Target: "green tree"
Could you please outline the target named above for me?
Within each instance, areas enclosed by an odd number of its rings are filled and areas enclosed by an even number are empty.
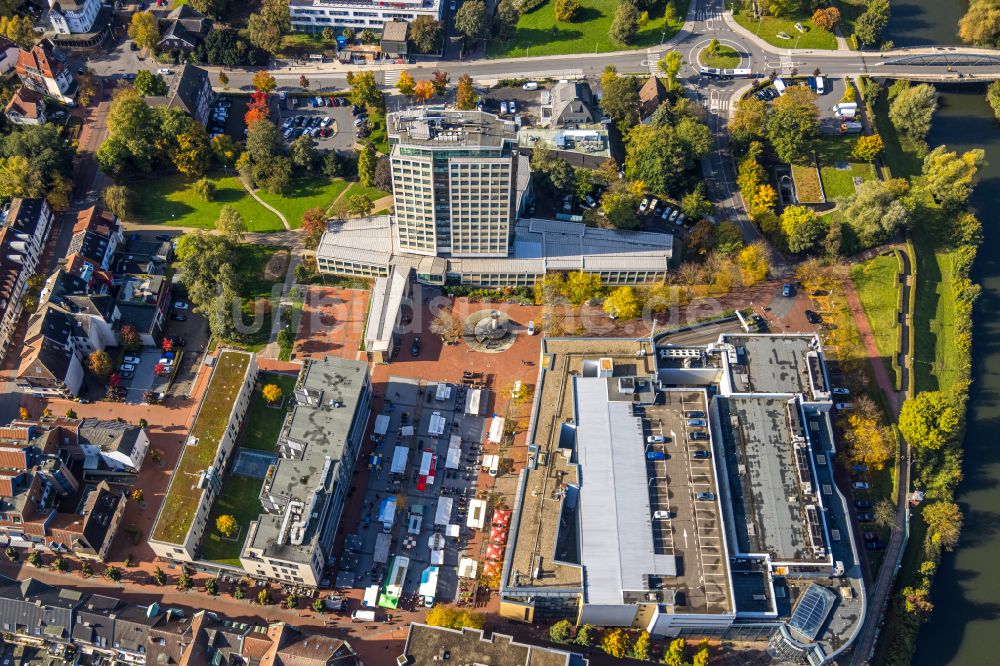
[[[164,586],[167,581],[167,577],[164,571],[158,566],[154,570],[153,575],[153,579],[156,584],[160,586]]]
[[[215,578],[209,578],[205,583],[205,591],[212,596],[218,596],[218,584]]]
[[[84,578],[89,578],[93,576],[93,571],[91,563],[88,560],[84,560],[81,565],[81,576]]]
[[[692,666],[708,666],[711,658],[710,651],[707,645],[702,647],[693,655]]]
[[[937,450],[955,438],[958,434],[961,421],[961,413],[952,396],[940,391],[923,391],[905,400],[900,411],[898,423],[901,434],[913,446],[919,449]]]
[[[236,583],[238,584],[234,587],[233,594],[234,599],[239,600],[243,600],[246,594],[244,586],[240,583]]]
[[[930,129],[932,120],[937,107],[937,96],[935,88],[928,83],[908,87],[897,94],[890,104],[889,117],[895,127],[919,144],[924,145],[926,136]]]
[[[466,0],[459,8],[454,17],[454,27],[464,38],[468,42],[486,38],[488,31],[489,23],[486,12],[486,4],[481,0]]]
[[[251,124],[245,143],[245,153],[250,163],[264,163],[276,155],[282,154],[284,147],[283,138],[278,128],[270,120],[262,119]]]
[[[372,187],[374,180],[377,156],[374,144],[369,141],[363,141],[358,154],[358,160],[357,165],[359,182],[366,187]]]
[[[410,23],[409,36],[411,43],[415,46],[417,51],[421,53],[431,53],[436,51],[440,48],[444,31],[443,24],[439,21],[427,15],[419,15]]]
[[[277,83],[275,77],[265,70],[258,70],[254,75],[252,79],[252,85],[255,90],[266,95],[271,93],[277,87]]]
[[[268,588],[263,588],[258,592],[257,599],[258,604],[262,606],[266,606],[271,605],[272,601],[269,590]]]
[[[852,150],[852,156],[861,161],[870,162],[875,160],[884,148],[883,140],[879,134],[859,136]]]
[[[629,320],[637,318],[641,313],[641,305],[636,288],[629,286],[622,286],[614,290],[605,300],[603,304],[604,311],[617,318],[623,320]]]
[[[983,149],[973,149],[960,155],[954,151],[948,151],[945,146],[939,146],[924,157],[922,172],[925,188],[938,202],[947,207],[957,208],[965,204],[972,191],[974,179],[985,156]]]
[[[284,605],[288,609],[293,609],[297,608],[298,604],[298,599],[297,595],[293,594],[287,594]]]
[[[284,0],[263,0],[259,9],[251,14],[247,24],[247,36],[254,45],[272,54],[277,52],[280,47],[284,35],[291,31],[290,11],[288,2]]]
[[[987,90],[987,100],[994,112],[997,119],[1000,120],[1000,81],[994,81],[989,86]],[[1000,9],[998,9],[998,15],[1000,15]]]
[[[580,4],[579,0],[555,0],[554,9],[555,18],[559,21],[566,22],[570,22],[574,20],[580,9]]]
[[[130,198],[130,193],[127,187],[123,185],[110,185],[103,190],[101,197],[103,204],[109,211],[120,219],[124,220],[129,206]]]
[[[828,7],[824,8],[819,8],[815,10],[812,17],[812,21],[814,25],[824,30],[832,31],[840,21],[841,17],[839,9],[835,7]]]
[[[589,624],[584,624],[578,629],[575,641],[576,644],[586,647],[592,646],[594,642],[594,636],[595,630],[593,626]]]
[[[677,50],[670,50],[657,63],[658,70],[663,74],[667,82],[665,87],[669,90],[674,90],[678,88],[677,77],[683,63],[682,54]]]
[[[373,71],[366,71],[359,73],[354,73],[349,78],[349,82],[351,86],[351,93],[350,97],[352,104],[359,106],[368,108],[370,112],[384,109],[384,96],[375,80]]]
[[[162,76],[158,74],[154,75],[150,70],[140,70],[136,75],[133,84],[138,92],[144,96],[157,96],[166,94],[166,84]]]
[[[412,76],[405,70],[400,72],[400,73],[396,83],[396,87],[401,94],[407,96],[413,96],[415,91],[415,82]]]
[[[812,209],[799,206],[787,206],[781,216],[782,229],[787,239],[788,247],[791,252],[798,253],[806,252],[813,249],[822,236],[825,226],[823,222]]]
[[[639,86],[634,76],[619,76],[615,68],[609,65],[605,68],[601,78],[601,86],[603,93],[600,103],[602,112],[607,116],[613,119],[623,133],[639,122]]]
[[[573,625],[569,621],[564,619],[557,622],[550,627],[549,632],[550,638],[557,643],[568,643],[573,633]]]
[[[707,197],[703,186],[700,182],[699,185],[692,191],[684,195],[681,201],[681,208],[684,213],[689,219],[696,220],[711,213],[714,207]]]
[[[42,557],[40,551],[35,550],[31,550],[28,555],[27,560],[28,564],[34,567],[39,568],[43,565]]]
[[[216,518],[215,525],[217,531],[225,537],[230,537],[236,534],[239,526],[235,518],[229,514],[222,514]]]
[[[609,29],[609,37],[613,40],[622,44],[628,44],[632,42],[638,34],[639,24],[639,16],[638,11],[634,3],[626,0],[618,3],[615,12],[612,22]]]
[[[515,0],[500,0],[491,23],[492,37],[498,40],[507,41],[511,39],[516,31],[516,27],[521,15]]]
[[[68,564],[65,559],[61,556],[56,556],[50,564],[50,568],[55,571],[60,572],[65,572],[68,568]]]
[[[133,13],[127,31],[129,36],[138,47],[143,48],[154,49],[159,41],[160,35],[157,18],[151,12],[147,11]]]
[[[601,197],[600,206],[601,211],[604,215],[604,223],[613,228],[632,229],[638,226],[639,222],[636,212],[639,200],[639,195],[625,183],[620,180],[611,184]]]
[[[226,11],[228,4],[228,0],[191,0],[191,4],[195,9],[203,14],[213,17],[219,17]]]
[[[134,88],[126,88],[120,90],[115,96],[110,107],[107,123],[109,132],[107,138],[98,150],[97,159],[102,169],[113,172],[130,169],[145,173],[149,173],[159,160],[162,132],[163,128],[157,113],[147,104]]]
[[[237,243],[242,241],[247,229],[246,225],[240,213],[232,206],[227,205],[223,206],[215,223],[215,229],[232,242]]]
[[[311,605],[312,610],[317,613],[325,613],[326,609],[324,602],[321,598],[317,597],[313,601]]]
[[[843,204],[844,218],[855,231],[862,246],[867,247],[887,241],[899,230],[907,228],[911,223],[913,204],[908,194],[910,189],[908,181],[901,179],[891,179],[884,181],[866,181],[856,188],[855,194]]]
[[[195,182],[193,188],[195,193],[201,201],[210,202],[214,200],[217,187],[214,182],[207,178],[202,178]]]
[[[819,112],[815,102],[817,95],[805,86],[790,86],[785,93],[774,102],[766,121],[766,133],[779,159],[786,162],[801,163],[809,156],[814,138],[818,135],[819,123]]]
[[[121,580],[122,576],[121,570],[117,567],[109,565],[105,568],[103,573],[104,577],[114,582],[118,582]]]
[[[963,523],[963,517],[960,507],[952,501],[940,501],[926,505],[922,510],[921,514],[928,527],[930,540],[950,552],[958,543]]]
[[[181,174],[190,177],[201,177],[211,164],[212,152],[207,133],[202,125],[192,118],[187,118],[185,122],[186,128],[182,131],[174,134],[175,143],[169,150],[169,157],[171,161]]]
[[[185,590],[191,589],[193,586],[193,581],[192,577],[187,570],[182,570],[178,578],[177,585],[178,589]]]
[[[9,16],[5,15],[0,18],[0,33],[19,46],[26,49],[31,47],[37,39],[37,35],[34,31],[33,22],[29,16],[25,15],[17,15]]]
[[[307,171],[311,171],[315,169],[319,162],[320,158],[316,142],[309,134],[303,134],[295,139],[291,144],[289,148],[290,156],[292,164],[297,168]]]
[[[21,156],[12,156],[5,159],[0,158],[0,198],[7,200],[16,197],[42,197],[45,193],[45,186],[44,177],[38,165]]]
[[[873,46],[879,43],[883,32],[889,22],[890,9],[888,0],[868,0],[865,11],[860,15],[855,23],[855,33],[861,43],[865,46]]]
[[[348,211],[352,214],[360,217],[364,217],[370,215],[374,208],[374,204],[370,198],[365,194],[357,194],[348,198]]]

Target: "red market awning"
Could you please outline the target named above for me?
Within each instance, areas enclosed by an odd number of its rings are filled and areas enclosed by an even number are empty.
[[[501,545],[505,543],[507,536],[507,530],[503,527],[495,525],[491,528],[490,535],[490,542]]]
[[[510,510],[498,509],[494,512],[492,524],[495,525],[500,525],[505,527],[509,525],[511,514]]]
[[[497,561],[490,560],[485,562],[482,568],[482,575],[487,576],[494,574],[500,567],[500,565]]]
[[[486,558],[489,560],[502,560],[503,556],[503,551],[502,547],[496,544],[490,543],[486,550]]]

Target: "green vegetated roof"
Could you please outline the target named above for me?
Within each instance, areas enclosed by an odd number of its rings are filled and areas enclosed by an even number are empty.
[[[179,544],[183,542],[193,520],[203,491],[197,487],[198,475],[212,464],[217,453],[220,440],[226,431],[234,403],[242,386],[251,356],[244,352],[223,352],[218,359],[200,409],[190,435],[197,440],[197,444],[185,445],[164,500],[157,523],[152,536],[154,540]]]

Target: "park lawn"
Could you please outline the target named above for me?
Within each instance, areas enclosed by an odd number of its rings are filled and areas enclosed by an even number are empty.
[[[270,407],[258,389],[254,391],[251,407],[240,445],[247,448],[268,452],[274,452],[279,432],[293,401],[293,392],[297,378],[291,375],[275,373],[261,373],[260,386],[276,384],[282,391],[282,403],[280,407]]]
[[[222,207],[228,205],[236,209],[243,218],[248,230],[254,232],[280,231],[285,228],[277,217],[258,203],[246,192],[238,178],[216,175],[208,176],[217,186],[213,200],[207,203],[194,193],[194,180],[188,179],[179,174],[168,174],[135,182],[129,186],[133,193],[135,204],[131,221],[141,224],[160,225],[206,229],[213,229]]]
[[[726,69],[730,69],[737,68],[741,62],[741,53],[731,47],[722,44],[714,55],[708,53],[707,49],[700,52],[698,57],[701,64],[707,67]]]
[[[821,166],[821,177],[825,194],[828,201],[851,197],[855,191],[854,177],[859,177],[865,181],[875,179],[874,167],[869,163],[849,163],[849,168],[845,170],[840,170],[833,166]]]
[[[960,378],[961,357],[954,340],[955,306],[954,293],[951,286],[953,257],[950,251],[938,247],[942,236],[934,232],[926,221],[918,220],[912,235],[916,258],[915,264],[916,276],[914,314],[914,388],[916,392],[928,390],[950,390]]]
[[[816,168],[812,165],[795,165],[791,165],[792,175],[795,187],[796,197],[799,203],[808,204],[823,203],[822,189]]]
[[[251,522],[255,520],[261,512],[259,494],[264,480],[231,475],[224,478],[221,491],[214,504],[201,543],[201,559],[233,566],[240,566],[239,556],[245,542]],[[234,538],[224,538],[215,528],[216,518],[226,514],[231,515],[237,520],[239,532]]]
[[[836,5],[841,13],[841,17],[840,28],[844,36],[848,37],[855,32],[855,24],[858,18],[866,10],[866,4],[865,0],[837,0]]]
[[[328,215],[348,215],[349,201],[351,197],[361,194],[367,196],[370,200],[374,202],[391,194],[374,187],[366,187],[356,181],[351,183],[348,188],[335,204],[330,207],[327,211]]]
[[[300,228],[305,211],[314,208],[319,208],[325,211],[348,186],[348,182],[342,179],[327,179],[321,176],[317,178],[299,177],[293,179],[288,193],[281,195],[270,194],[263,190],[258,190],[258,195],[261,199],[282,212],[292,228]]]
[[[874,333],[878,352],[885,362],[890,375],[895,374],[891,360],[897,353],[899,335],[898,306],[899,293],[901,288],[898,277],[900,269],[899,262],[895,253],[880,255],[866,262],[855,264],[850,268],[850,276],[863,307],[865,314]]]
[[[295,32],[283,36],[279,51],[281,55],[288,54],[300,55],[304,53],[321,53],[327,55],[335,55],[337,48],[336,40],[328,40],[323,37],[321,32],[312,33],[300,32]]]
[[[807,16],[788,18],[765,16],[758,22],[749,15],[743,12],[734,13],[735,20],[742,26],[770,44],[782,48],[837,50],[837,44],[835,36],[830,32],[813,26],[811,19]],[[802,34],[794,27],[797,22],[801,24],[808,30]],[[792,39],[781,39],[777,35],[782,32],[787,33]]]
[[[243,287],[241,296],[247,298],[270,297],[274,285],[283,283],[285,271],[281,270],[279,274],[270,276],[265,275],[265,270],[272,257],[279,251],[283,251],[287,254],[288,248],[270,245],[244,243],[237,246],[237,263],[234,267],[240,275]],[[283,266],[286,270],[288,262],[287,258]]]
[[[902,177],[919,176],[922,172],[922,159],[920,150],[914,142],[907,136],[897,131],[889,118],[889,104],[886,91],[883,90],[873,104],[876,127],[884,143],[884,154],[885,162],[894,177]]]
[[[677,19],[669,25],[665,25],[664,16],[665,2],[657,3],[649,12],[650,19],[640,31],[632,44],[624,45],[611,39],[608,34],[619,0],[581,0],[576,20],[568,23],[556,21],[554,13],[555,0],[549,0],[536,10],[523,14],[517,24],[513,38],[507,42],[492,39],[487,45],[487,56],[493,58],[501,58],[607,52],[643,48],[660,44],[674,35],[683,24],[688,10],[689,0],[676,0],[675,5]]]

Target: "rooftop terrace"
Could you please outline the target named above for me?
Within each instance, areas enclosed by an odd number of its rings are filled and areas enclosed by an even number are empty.
[[[737,365],[730,366],[734,392],[741,393],[801,393],[812,399],[809,353],[815,351],[813,347],[814,336],[726,336],[725,341],[737,347]]]
[[[220,354],[212,374],[211,380],[185,446],[173,475],[151,538],[158,541],[179,544],[183,543],[196,513],[204,490],[198,487],[198,476],[213,464],[222,438],[226,430],[236,400],[242,387],[252,356],[246,352],[228,351]]]

